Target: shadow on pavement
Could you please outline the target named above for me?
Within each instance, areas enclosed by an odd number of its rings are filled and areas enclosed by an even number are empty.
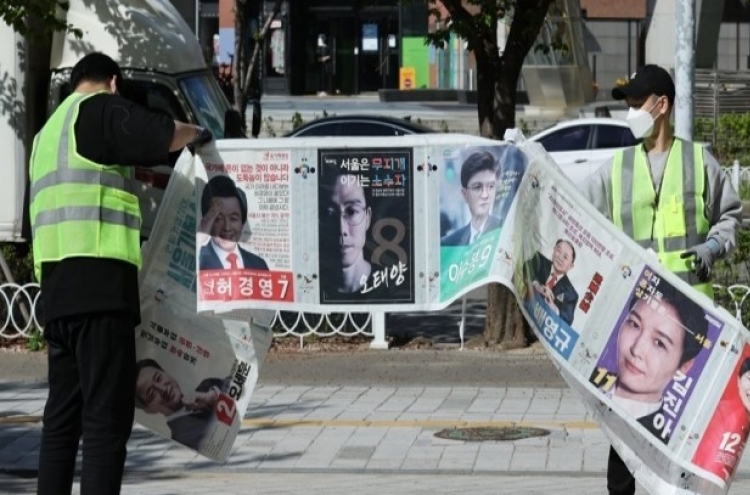
[[[392,338],[391,346],[398,347],[418,338],[430,339],[433,344],[461,344],[459,330],[462,308],[460,299],[444,310],[438,311],[402,313],[390,313],[386,315],[386,335]],[[466,301],[464,337],[464,342],[483,333],[485,320],[486,306],[486,300],[471,298]]]

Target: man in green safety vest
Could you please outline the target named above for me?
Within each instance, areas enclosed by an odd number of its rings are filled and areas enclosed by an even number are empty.
[[[594,206],[620,229],[646,249],[652,249],[664,265],[698,290],[713,298],[713,292],[710,280],[714,262],[734,248],[742,206],[735,190],[715,159],[704,146],[674,137],[670,122],[675,96],[674,82],[666,70],[656,65],[647,65],[635,71],[628,83],[612,90],[613,98],[626,101],[629,107],[627,121],[636,139],[643,139],[642,143],[619,152],[580,185],[582,192]],[[629,495],[635,493],[635,480],[625,464],[614,449],[610,448],[607,475],[607,487],[611,495]]]
[[[154,166],[168,163],[168,154],[192,143],[199,145],[212,139],[210,133],[197,126],[181,123],[137,105],[117,94],[123,77],[116,62],[105,54],[93,53],[84,56],[72,69],[70,83],[73,92],[58,107],[35,138],[30,165],[30,208],[35,274],[41,285],[41,296],[36,308],[48,344],[49,394],[44,411],[39,463],[38,494],[71,494],[78,443],[83,438],[81,493],[119,494],[127,447],[134,417],[136,365],[134,328],[140,323],[138,270],[141,265],[139,204],[133,190],[133,166]]]

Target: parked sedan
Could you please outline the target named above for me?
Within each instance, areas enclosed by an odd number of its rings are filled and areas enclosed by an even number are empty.
[[[313,137],[336,136],[398,136],[429,133],[435,133],[436,131],[426,126],[404,119],[375,115],[340,115],[320,118],[309,122],[289,132],[285,137]]]
[[[612,157],[617,150],[633,145],[637,142],[625,121],[611,118],[582,118],[558,123],[530,137],[529,140],[539,142],[562,169],[574,182],[578,182],[586,177],[600,166],[603,162]]]

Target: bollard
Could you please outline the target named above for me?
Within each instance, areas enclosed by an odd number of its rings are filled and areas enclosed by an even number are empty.
[[[371,312],[372,333],[374,338],[370,345],[370,349],[387,350],[389,345],[385,337],[385,312]]]

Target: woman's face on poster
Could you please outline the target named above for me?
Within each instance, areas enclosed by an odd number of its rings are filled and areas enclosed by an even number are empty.
[[[750,412],[750,370],[741,375],[738,379],[738,388],[740,399],[746,411]]]
[[[631,399],[646,402],[659,402],[665,387],[681,367],[680,362],[682,356],[685,333],[679,314],[673,306],[665,301],[661,301],[659,306],[653,307],[645,300],[639,299],[632,308],[620,328],[618,338],[618,372],[617,395]],[[682,365],[683,371],[689,368],[691,361]]]

